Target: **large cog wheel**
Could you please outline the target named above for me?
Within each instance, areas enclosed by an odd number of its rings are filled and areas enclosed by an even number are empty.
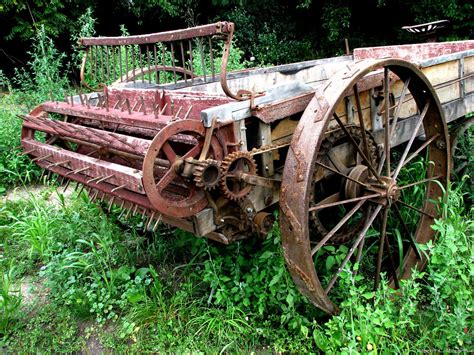
[[[254,186],[245,182],[241,178],[241,174],[256,175],[257,171],[257,166],[255,161],[252,157],[250,153],[246,152],[238,151],[230,154],[225,157],[221,164],[221,178],[219,183],[221,190],[225,196],[227,198],[233,201],[237,201],[243,199],[250,193]]]

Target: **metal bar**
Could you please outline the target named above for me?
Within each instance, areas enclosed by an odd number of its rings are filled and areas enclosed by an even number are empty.
[[[173,72],[174,79],[174,83],[178,82],[177,81],[176,72],[175,64],[174,49],[174,45],[172,41],[170,45],[171,53],[171,57]]]
[[[205,63],[204,52],[201,40],[198,40],[199,46],[200,55],[202,68],[204,80],[204,82],[207,82],[206,69]]]
[[[87,37],[80,40],[81,44],[85,46],[98,45],[131,45],[158,42],[163,42],[176,41],[224,33],[229,33],[230,23],[226,22],[218,22],[212,24],[177,30],[156,33],[132,36],[108,37]]]
[[[151,68],[150,57],[150,53],[148,43],[146,46],[147,59],[148,69],[148,80],[150,84],[151,82]]]
[[[142,50],[140,45],[138,45],[139,53],[139,64],[141,72],[141,78],[143,84],[144,82],[144,72],[142,62]]]
[[[212,39],[211,37],[207,37],[209,38],[209,47],[211,67],[212,76],[213,82],[215,79],[215,70],[213,56]]]
[[[160,82],[160,74],[159,70],[157,70],[158,65],[157,54],[156,48],[156,44],[153,44],[154,61],[154,65],[156,78],[156,83],[159,84]]]
[[[391,132],[389,124],[389,108],[390,104],[389,89],[389,73],[388,68],[384,67],[384,96],[385,110],[384,114],[385,132],[384,148],[385,156],[386,172],[387,176],[391,176],[390,157]]]
[[[194,83],[194,71],[193,56],[193,52],[192,45],[191,41],[188,41],[189,45],[190,64],[191,78],[191,82]]]
[[[183,70],[184,69],[186,69],[185,61],[184,50],[183,43],[184,42],[180,41],[181,57]],[[187,79],[186,70],[184,70],[183,74],[184,76],[185,83],[187,84]]]

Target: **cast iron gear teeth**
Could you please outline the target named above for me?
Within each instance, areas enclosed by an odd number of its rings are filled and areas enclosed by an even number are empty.
[[[250,193],[254,186],[240,180],[238,174],[243,173],[250,175],[257,175],[257,166],[255,161],[249,152],[237,151],[232,153],[231,153],[225,157],[221,164],[221,178],[219,184],[221,190],[227,199],[234,201],[238,201],[243,199]]]
[[[195,167],[193,171],[194,179],[196,186],[205,190],[209,191],[213,189],[218,185],[221,175],[220,165],[218,161],[211,159],[206,159],[206,160],[195,163]]]

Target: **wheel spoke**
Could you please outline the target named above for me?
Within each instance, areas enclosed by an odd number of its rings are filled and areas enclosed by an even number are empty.
[[[381,268],[382,264],[382,260],[385,243],[386,235],[386,231],[388,216],[388,212],[389,212],[388,208],[385,208],[383,217],[382,222],[382,227],[380,235],[379,245],[379,249],[378,251],[376,268],[375,281],[375,289],[377,289],[379,285],[380,281]]]
[[[394,208],[395,212],[400,221],[402,225],[406,235],[408,236],[411,247],[413,248],[416,255],[418,259],[421,259],[421,254],[418,248],[415,240],[413,237],[404,221],[400,211],[397,205],[395,203]]]
[[[346,214],[332,230],[325,235],[311,251],[311,255],[314,256],[315,253],[342,227],[361,207],[365,202],[367,200],[361,200]]]
[[[433,135],[430,139],[426,141],[416,150],[405,160],[402,167],[404,166],[413,159],[425,148],[441,135],[438,134]]]
[[[414,207],[407,203],[403,201],[399,200],[395,201],[399,203],[400,203],[405,206],[413,210],[418,212],[419,213],[427,216],[433,219],[436,217],[432,215],[415,207]]]
[[[346,256],[339,267],[336,273],[331,280],[325,290],[327,295],[334,285],[338,277],[342,271],[348,261],[352,256],[354,254],[355,250],[359,245],[363,239],[364,239],[369,228],[372,224],[375,218],[376,218],[382,207],[382,205],[378,205],[372,214],[366,221],[362,230]]]
[[[424,107],[422,112],[419,117],[414,130],[408,142],[406,147],[398,165],[394,173],[393,174],[393,178],[396,179],[401,169],[404,165],[405,160],[417,135],[420,128],[427,113],[430,103],[431,102],[427,101]]]
[[[326,202],[326,199],[317,203],[315,206],[309,208],[309,212],[337,206],[341,205],[370,199],[379,197],[382,195],[379,193],[375,193],[377,194],[372,194],[345,200],[334,202],[328,203],[330,202]]]
[[[157,190],[160,192],[161,192],[173,181],[176,176],[174,169],[169,169],[156,185]]]
[[[403,103],[406,103],[405,98],[410,81],[411,77],[410,77],[405,81],[400,95],[399,100],[395,108],[394,116],[392,122],[392,128],[390,134],[390,143],[393,138],[396,131],[396,128]],[[385,151],[380,160],[379,169],[378,167],[378,172],[381,173],[386,158]]]
[[[419,181],[415,182],[399,187],[399,190],[405,189],[411,187],[428,182],[437,180],[443,176],[438,175],[438,176],[433,177],[424,179]]]
[[[385,135],[384,149],[385,155],[386,172],[387,176],[391,176],[390,161],[391,130],[390,131],[389,118],[390,97],[389,86],[389,71],[386,66],[384,69],[384,82],[383,86],[384,94],[384,100],[385,108],[384,113]]]
[[[173,164],[177,157],[177,156],[174,150],[169,143],[170,142],[165,142],[162,148],[166,156],[170,162],[170,164]]]
[[[360,97],[357,84],[356,83],[353,87],[354,95],[356,103],[357,113],[358,111],[359,124],[361,128],[361,132],[364,150],[365,153],[368,158],[369,155],[369,149],[367,137],[365,129],[365,124],[363,118],[362,106],[361,105]]]
[[[399,278],[397,274],[397,269],[395,265],[391,251],[391,247],[386,233],[385,238],[385,245],[387,252],[389,260],[389,264],[391,268],[392,274],[392,276],[394,280],[395,287],[398,288],[400,287]],[[403,265],[398,266],[401,268],[402,266]]]
[[[336,120],[338,124],[344,132],[347,137],[348,137],[352,144],[361,156],[363,160],[364,160],[368,167],[379,182],[383,183],[379,175],[375,169],[374,168],[371,161],[369,161],[369,160],[359,146],[353,137],[341,121],[339,117],[334,112],[333,116],[335,120]]]
[[[202,142],[198,142],[198,144],[197,144],[192,148],[183,156],[182,157],[183,160],[188,158],[190,157],[194,158],[201,152],[202,146],[203,145]]]
[[[372,188],[368,185],[361,182],[346,175],[342,173],[337,170],[330,167],[317,161],[316,160],[316,164],[330,171],[343,177],[360,185],[368,189],[370,189]]]

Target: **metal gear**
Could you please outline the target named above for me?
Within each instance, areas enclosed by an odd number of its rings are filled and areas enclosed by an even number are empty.
[[[208,191],[214,189],[218,185],[221,175],[220,165],[218,161],[211,159],[205,159],[207,160],[195,162],[195,167],[193,171],[194,179],[196,186]]]
[[[243,173],[251,175],[256,175],[257,171],[257,166],[255,161],[249,152],[237,151],[226,156],[221,164],[221,178],[219,184],[221,190],[227,199],[234,201],[237,201],[242,199],[250,193],[253,187],[254,186],[246,183],[239,178],[239,174]]]
[[[327,227],[325,227],[324,222],[328,222],[326,218],[319,216],[317,211],[310,212],[310,218],[312,234],[312,239],[319,241],[322,237],[328,233]],[[324,156],[339,143],[344,139],[345,135],[341,129],[337,129],[337,130],[330,132],[322,143],[318,156],[318,159]],[[364,221],[362,220],[356,225],[351,227],[350,230],[342,230],[331,238],[331,244],[336,245],[344,244],[353,239],[359,233]],[[377,152],[377,146],[370,132],[366,132],[369,146],[369,158],[378,164],[379,160],[379,156]],[[357,126],[348,126],[347,129],[356,140],[362,143],[361,128]],[[313,184],[310,197],[314,204],[315,203],[319,193],[323,193],[325,192],[314,183]],[[347,191],[347,184],[341,184],[341,194],[346,187]],[[315,170],[315,176],[318,172],[318,169]],[[324,198],[323,196],[320,200]]]

